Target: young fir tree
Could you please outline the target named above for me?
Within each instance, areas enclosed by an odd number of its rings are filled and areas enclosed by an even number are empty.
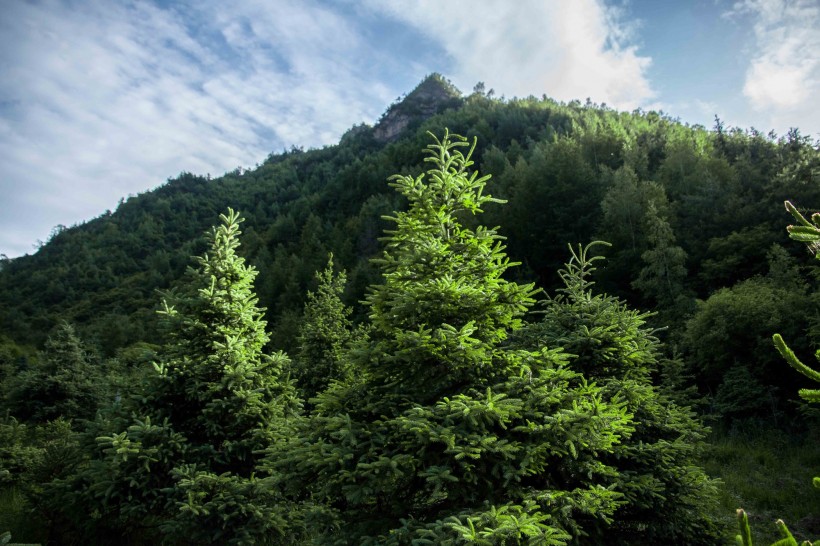
[[[621,503],[610,524],[588,528],[590,544],[635,545],[664,543],[698,545],[716,544],[715,529],[707,514],[714,500],[715,484],[697,464],[707,430],[693,415],[689,408],[677,405],[661,390],[653,386],[651,377],[658,369],[661,345],[644,322],[649,315],[630,309],[618,298],[592,293],[589,277],[595,269],[594,261],[602,257],[588,257],[592,244],[584,248],[571,249],[572,257],[560,274],[564,284],[557,297],[547,301],[542,321],[527,327],[520,337],[520,343],[528,347],[560,346],[570,354],[570,367],[600,386],[602,400],[623,400],[628,411],[634,415],[634,430],[609,452],[600,454],[600,462],[616,470],[600,484],[622,495]]]
[[[641,257],[645,265],[641,270],[639,277],[631,284],[648,298],[654,300],[661,307],[672,308],[678,297],[684,294],[684,281],[687,273],[685,266],[686,254],[684,250],[675,244],[675,237],[669,222],[659,214],[654,202],[650,202],[644,218],[644,225],[647,232],[647,240],[650,248],[643,253]]]
[[[350,317],[352,309],[344,305],[341,299],[347,280],[345,271],[334,272],[333,257],[331,253],[326,269],[315,274],[319,284],[315,292],[308,291],[301,327],[297,341],[298,350],[293,363],[294,377],[304,399],[308,400],[325,390],[332,381],[347,381],[352,371],[342,357],[346,348],[360,333],[355,332]]]
[[[504,280],[503,275],[511,266],[497,231],[483,227],[468,229],[460,219],[481,213],[482,205],[498,201],[483,193],[487,178],[470,171],[472,147],[464,154],[465,138],[447,135],[427,147],[430,170],[420,177],[395,176],[391,183],[409,202],[408,210],[392,217],[396,228],[387,232],[385,252],[379,260],[384,284],[372,287],[366,301],[370,309],[371,335],[346,354],[356,372],[349,383],[337,383],[320,396],[318,406],[298,439],[270,452],[269,467],[282,486],[312,502],[320,514],[311,530],[320,544],[565,544],[585,533],[578,521],[608,521],[621,496],[600,485],[613,480],[612,471],[598,459],[631,431],[630,418],[620,402],[603,403],[600,390],[566,367],[566,356],[558,349],[518,350],[505,345],[510,333],[521,327],[523,315],[533,303],[534,287]]]
[[[239,242],[239,215],[230,209],[220,217],[223,223],[209,234],[210,248],[187,273],[187,282],[163,304],[162,314],[168,325],[170,340],[152,375],[134,401],[132,418],[124,431],[98,437],[95,456],[83,478],[86,482],[85,494],[96,499],[95,517],[122,540],[160,540],[166,543],[261,543],[281,539],[285,525],[277,513],[277,495],[253,476],[261,452],[281,436],[290,434],[289,428],[300,407],[292,386],[281,371],[289,359],[282,353],[270,355],[263,351],[269,337],[251,285],[257,273],[236,252]]]
[[[40,423],[60,418],[71,420],[93,418],[99,404],[103,403],[108,393],[107,384],[98,364],[94,362],[73,328],[67,321],[61,321],[50,335],[37,363],[8,381],[5,404],[14,416],[29,422]]]

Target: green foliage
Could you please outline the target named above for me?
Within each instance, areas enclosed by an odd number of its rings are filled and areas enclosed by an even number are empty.
[[[820,213],[813,214],[809,222],[789,201],[785,201],[786,208],[801,225],[796,226],[790,225],[787,229],[791,238],[807,244],[810,250],[815,254],[815,258],[820,259]],[[820,373],[802,363],[787,345],[780,334],[773,334],[774,346],[790,366],[803,375],[815,382],[820,383]],[[738,509],[738,516],[741,533],[737,538],[738,546],[752,546],[751,532],[746,514],[742,509]],[[777,520],[776,524],[783,538],[773,546],[797,546],[797,542],[792,535],[783,520]],[[816,403],[820,402],[820,389],[801,389],[798,394],[807,401]],[[812,484],[820,490],[820,478],[815,477]],[[802,545],[812,546],[809,541],[803,541]],[[820,350],[816,354],[820,360]]]
[[[76,436],[71,429],[70,423],[61,419],[42,425],[24,425],[11,417],[0,421],[0,528],[10,530],[17,539],[30,542],[39,541],[45,542],[48,535],[48,512],[45,499],[48,494],[46,484],[52,480],[66,476],[79,456]]]
[[[752,536],[747,515],[744,510],[738,508],[737,512],[739,524],[741,532],[736,538],[736,542],[738,546],[753,546]],[[775,524],[783,538],[772,544],[772,546],[812,546],[812,543],[808,540],[798,543],[782,520],[777,520]]]
[[[197,452],[197,461],[206,461],[215,470],[228,470],[248,476],[253,467],[254,451],[265,447],[273,439],[279,418],[293,414],[298,408],[292,385],[281,374],[289,359],[282,353],[266,354],[263,349],[269,340],[252,286],[256,273],[236,252],[239,242],[239,215],[229,209],[228,215],[221,215],[222,225],[211,232],[211,251],[196,259],[198,268],[189,269],[187,282],[180,291],[171,294],[160,313],[170,331],[171,341],[156,368],[156,373],[140,404],[145,412],[156,420],[169,419],[176,431],[182,433]]]
[[[298,351],[294,358],[293,367],[294,377],[302,393],[302,398],[308,400],[325,390],[332,381],[346,381],[350,379],[352,371],[342,357],[348,345],[357,337],[361,337],[362,332],[354,332],[350,316],[353,310],[343,304],[341,299],[347,280],[346,273],[342,271],[336,274],[333,269],[333,259],[331,255],[324,270],[316,273],[318,287],[315,292],[308,292],[307,299],[297,341]]]
[[[11,418],[0,424],[0,463],[0,485],[5,486],[16,484],[27,477],[39,454],[39,450],[27,441],[27,427]]]
[[[533,301],[534,287],[505,281],[501,275],[512,265],[504,254],[500,236],[492,229],[481,227],[472,230],[462,225],[460,217],[480,214],[482,205],[499,201],[483,193],[487,178],[465,171],[473,163],[457,149],[466,143],[457,139],[452,142],[446,139],[428,147],[430,155],[426,160],[434,163],[435,168],[427,172],[430,178],[426,184],[423,177],[395,176],[390,184],[409,200],[409,210],[391,218],[397,225],[396,229],[387,231],[386,249],[382,258],[373,261],[381,266],[384,283],[373,287],[367,298],[373,328],[388,340],[377,340],[381,350],[395,352],[397,361],[383,363],[383,373],[393,376],[394,389],[403,393],[410,389],[433,399],[438,396],[438,382],[444,389],[460,381],[459,374],[491,377],[497,370],[490,365],[493,349],[506,338],[508,330],[520,327],[522,314]],[[444,358],[449,364],[434,366],[426,360],[431,358],[435,360]],[[403,353],[418,350],[425,357],[420,359]]]
[[[684,294],[684,281],[687,272],[684,265],[686,257],[685,251],[675,244],[675,238],[671,227],[666,219],[660,216],[654,203],[650,202],[644,218],[644,222],[649,248],[641,255],[644,265],[637,279],[633,282],[633,286],[665,308],[673,308],[678,298]]]
[[[738,522],[735,516],[736,509],[742,505],[749,516],[756,543],[768,545],[782,537],[773,523],[780,518],[789,523],[789,529],[798,540],[818,538],[820,507],[820,495],[808,486],[820,462],[820,453],[817,449],[817,436],[788,433],[770,424],[745,421],[736,422],[731,430],[713,432],[703,462],[709,474],[718,477],[722,483],[719,493],[719,506],[715,513],[722,529],[725,543],[732,541],[738,532]]]
[[[278,494],[253,475],[247,478],[228,473],[218,475],[198,470],[194,465],[176,467],[173,471],[174,478],[178,480],[178,486],[186,495],[185,500],[177,505],[179,511],[173,520],[163,524],[164,540],[181,544],[282,544],[292,541],[291,528],[297,525],[295,521],[287,521],[283,518],[281,505],[283,501]]]
[[[764,417],[777,420],[783,408],[781,395],[796,390],[798,383],[794,376],[782,373],[782,360],[768,341],[777,330],[792,338],[797,338],[804,327],[800,317],[807,313],[809,303],[802,289],[774,282],[766,278],[753,278],[726,289],[719,290],[704,302],[699,302],[697,311],[687,323],[682,342],[698,381],[703,388],[720,396],[723,409],[732,410],[723,417]],[[738,387],[738,381],[746,382],[749,388],[762,397],[751,399],[749,390],[742,399],[732,400],[728,393],[744,394]],[[801,349],[807,348],[805,340],[800,345]]]
[[[622,401],[627,411],[634,416],[634,429],[625,435],[610,453],[599,453],[599,461],[613,470],[600,484],[623,495],[610,524],[587,530],[591,543],[622,544],[626,545],[653,544],[664,540],[682,544],[714,544],[716,531],[708,515],[715,500],[715,484],[698,465],[708,430],[695,418],[688,407],[678,405],[660,389],[652,385],[651,376],[659,369],[662,346],[646,324],[647,315],[631,309],[615,297],[593,293],[591,277],[595,269],[594,264],[601,256],[590,256],[590,251],[597,243],[571,250],[572,257],[560,274],[564,284],[557,297],[548,301],[541,322],[529,326],[520,338],[523,344],[536,347],[561,345],[570,355],[570,367],[598,384],[602,401]]]
[[[125,428],[98,435],[92,459],[73,481],[65,481],[64,494],[76,504],[89,506],[88,511],[97,522],[93,534],[132,532],[143,541],[158,540],[181,544],[219,541],[228,544],[248,543],[252,534],[262,539],[269,534],[281,534],[282,520],[273,516],[272,492],[262,492],[253,475],[261,451],[279,438],[288,436],[299,405],[294,389],[282,372],[288,358],[281,353],[270,355],[263,351],[269,339],[251,286],[256,273],[237,253],[240,216],[230,209],[221,217],[222,223],[209,234],[210,250],[196,260],[197,267],[189,269],[187,282],[165,300],[161,314],[169,329],[169,340],[153,373],[131,403],[133,415]],[[255,501],[262,498],[262,509]]]
[[[396,228],[387,231],[384,254],[379,260],[384,283],[373,287],[367,299],[372,327],[369,338],[357,344],[346,355],[358,373],[349,384],[337,383],[318,397],[318,406],[296,440],[272,448],[267,467],[277,482],[293,496],[304,495],[305,485],[325,516],[312,529],[319,543],[396,544],[563,544],[582,535],[590,521],[608,522],[622,496],[601,485],[613,471],[597,459],[631,431],[630,416],[618,400],[603,402],[600,390],[566,367],[566,355],[555,349],[524,350],[510,347],[506,342],[533,303],[534,287],[505,280],[504,274],[511,265],[496,230],[483,227],[467,228],[466,220],[481,212],[484,205],[497,201],[483,192],[487,178],[470,171],[472,150],[464,138],[447,134],[427,147],[431,169],[424,175],[394,177],[390,183],[410,201],[408,210],[391,216]]]
[[[287,430],[277,413],[267,411],[253,397],[280,397],[285,408],[296,408],[289,382],[281,376],[277,387],[222,372],[214,361],[251,354],[256,341],[221,351],[208,344],[207,311],[187,313],[184,302],[167,301],[180,316],[165,316],[179,330],[179,354],[161,356],[164,375],[140,367],[150,353],[139,348],[160,346],[162,330],[152,311],[156,292],[180,282],[190,255],[204,254],[209,243],[200,235],[227,205],[247,212],[244,245],[233,254],[256,267],[259,305],[267,308],[268,331],[277,349],[296,349],[307,289],[332,248],[339,268],[350,272],[346,301],[359,301],[380,278],[379,265],[368,261],[381,251],[377,237],[390,221],[381,216],[406,209],[408,198],[390,193],[382,181],[393,172],[421,173],[426,131],[447,127],[480,140],[471,157],[496,178],[494,194],[509,201],[508,207],[487,207],[485,223],[505,226],[510,263],[522,262],[495,280],[472,268],[472,257],[451,267],[437,254],[479,256],[469,245],[440,245],[431,237],[420,238],[424,258],[449,277],[425,281],[433,268],[394,268],[411,276],[388,281],[405,296],[387,296],[382,334],[342,350],[345,321],[330,320],[312,348],[331,347],[328,358],[295,354],[295,371],[307,364],[337,366],[345,379],[320,397],[327,435],[349,413],[355,424],[385,418],[381,428],[417,404],[427,408],[460,395],[483,401],[487,388],[509,397],[508,377],[516,370],[530,368],[529,357],[510,357],[509,339],[490,343],[495,325],[510,334],[518,327],[497,312],[510,285],[498,284],[487,305],[479,296],[484,280],[556,288],[565,242],[601,238],[615,242],[605,267],[594,274],[600,288],[635,305],[655,304],[652,325],[670,325],[667,339],[693,367],[682,371],[679,360],[657,356],[658,375],[682,379],[694,373],[715,410],[733,418],[757,414],[780,416],[792,408],[783,400],[803,385],[800,374],[784,374],[775,350],[760,343],[778,330],[797,355],[807,354],[814,325],[815,282],[792,282],[807,256],[778,253],[766,275],[767,252],[786,240],[771,202],[789,197],[800,202],[818,202],[820,147],[794,130],[782,138],[718,125],[715,131],[682,124],[658,112],[625,113],[576,101],[563,105],[547,98],[501,99],[479,92],[464,99],[442,78],[435,75],[384,115],[396,130],[386,141],[384,129],[359,126],[346,133],[338,145],[306,151],[297,148],[270,156],[254,168],[235,171],[213,179],[182,173],[155,190],[123,200],[116,210],[82,224],[58,230],[35,255],[0,262],[0,378],[8,412],[37,420],[65,414],[77,423],[94,415],[97,403],[124,398],[96,419],[83,446],[91,460],[83,468],[75,491],[87,491],[115,437],[138,425],[132,440],[175,458],[174,434],[184,436],[184,464],[200,464],[202,482],[190,490],[216,492],[235,486],[233,469],[243,465],[243,478],[256,463],[255,446],[272,442],[304,446],[305,436],[254,428],[253,421],[264,414]],[[32,347],[44,348],[49,330],[63,319],[75,324],[79,337],[109,360],[87,359],[95,368],[57,380]],[[125,525],[104,503],[104,490],[96,500],[54,495],[76,522],[87,519],[110,544],[158,537],[150,516],[126,538],[116,529]],[[453,511],[463,527],[489,533],[535,513],[519,501]],[[339,520],[340,487],[332,486],[334,502],[311,505],[311,526],[328,529]],[[465,209],[455,219],[478,238],[501,242],[478,232],[476,218]],[[210,289],[210,278],[189,278],[184,282],[201,284],[179,296],[194,306],[198,289]],[[355,306],[348,319],[365,323],[376,302]],[[134,403],[128,389],[147,376],[149,395]],[[561,370],[569,356],[557,352],[537,361]],[[423,295],[425,317],[401,317]],[[368,443],[374,425],[367,425],[351,441]],[[322,380],[310,389],[323,391],[326,378],[316,372],[299,377]],[[219,421],[234,410],[243,415],[232,435],[233,421]],[[683,402],[685,391],[666,385],[665,393]],[[129,457],[117,479],[126,491]],[[285,360],[272,354],[271,368],[288,369]],[[397,446],[395,436],[383,435],[375,443]],[[581,379],[561,376],[572,393]],[[385,334],[395,326],[403,328],[401,337]],[[142,464],[166,470],[149,456]],[[680,276],[683,255],[691,275]],[[691,293],[705,302],[694,310]],[[647,214],[650,202],[657,208],[656,219]],[[418,448],[410,441],[397,452]],[[56,392],[53,404],[43,385]],[[640,229],[648,219],[654,230]]]
[[[782,337],[778,334],[774,334],[773,339],[775,346],[779,352],[791,367],[813,381],[820,383],[820,372],[810,368],[801,362],[794,353],[785,343]],[[802,389],[798,392],[801,397],[809,402],[820,403],[820,389]],[[820,352],[818,352],[818,358],[820,358]]]
[[[36,361],[36,355],[33,348],[20,346],[4,336],[0,335],[0,385],[9,380],[15,375],[28,367],[30,361]],[[4,390],[8,390],[7,386]]]
[[[305,151],[296,148],[271,155],[258,166],[212,178],[182,173],[153,191],[125,199],[115,211],[58,232],[33,256],[4,261],[0,273],[0,330],[17,343],[42,346],[51,325],[64,318],[74,323],[83,339],[96,344],[105,358],[139,341],[159,344],[161,337],[152,311],[156,289],[165,290],[183,275],[189,257],[205,250],[202,233],[226,205],[246,212],[244,257],[259,270],[258,293],[276,347],[294,352],[305,295],[332,248],[338,266],[350,274],[347,302],[359,302],[379,275],[368,260],[379,252],[377,237],[385,225],[381,215],[406,207],[400,195],[390,195],[382,180],[398,171],[419,174],[427,130],[437,131],[446,126],[462,134],[481,137],[473,157],[495,176],[495,196],[509,200],[509,206],[487,211],[486,224],[505,226],[511,260],[524,264],[510,273],[523,283],[535,280],[546,289],[556,288],[565,243],[600,238],[614,242],[606,267],[596,274],[603,290],[638,306],[655,305],[653,324],[670,326],[670,336],[683,329],[691,300],[664,302],[631,286],[645,265],[640,255],[650,250],[645,231],[639,228],[650,200],[675,234],[674,246],[685,252],[689,275],[681,280],[683,292],[706,300],[716,291],[765,272],[765,255],[772,244],[785,240],[770,202],[788,197],[809,203],[820,198],[816,177],[820,151],[814,142],[794,131],[783,138],[724,127],[717,132],[683,124],[656,112],[621,112],[575,101],[564,105],[547,98],[501,99],[477,92],[463,100],[445,80],[434,75],[393,109],[408,123],[389,143],[376,139],[377,128],[358,126],[347,133],[338,145]],[[353,321],[362,323],[367,311],[354,304]],[[767,367],[753,353],[748,361],[751,368]]]
[[[742,417],[766,415],[774,411],[773,405],[774,400],[767,386],[743,364],[736,364],[724,373],[723,379],[715,394],[713,402],[713,409],[719,415],[725,417]]]
[[[814,213],[809,222],[789,201],[785,201],[786,208],[801,225],[789,225],[787,230],[792,239],[805,243],[814,254],[816,258],[820,260],[820,213]],[[820,373],[802,363],[795,354],[786,344],[780,334],[775,334],[773,338],[775,346],[787,363],[801,374],[815,382],[820,383]],[[801,389],[799,393],[801,397],[810,402],[820,403],[820,389]],[[820,351],[816,355],[820,361]]]
[[[98,362],[94,362],[76,334],[72,325],[64,321],[55,328],[37,362],[28,369],[18,372],[6,381],[5,405],[14,416],[29,422],[42,423],[58,418],[71,419],[92,419],[97,408],[110,394]]]
[[[668,238],[665,233],[658,233],[661,223],[671,215],[664,187],[656,183],[641,180],[630,165],[625,165],[613,172],[611,181],[601,203],[603,215],[597,232],[619,251],[618,262],[609,265],[615,269],[607,269],[606,276],[621,279],[635,279],[640,276],[647,278],[655,278],[664,274],[663,266],[658,263],[658,258],[665,259],[664,250],[657,251],[666,247]],[[641,291],[645,299],[654,303],[660,294],[665,294],[668,290],[661,286],[661,290],[646,290],[640,286],[635,286],[637,279],[632,285]],[[659,254],[657,258],[647,253]],[[641,271],[642,261],[646,264]],[[651,233],[653,240],[648,240]]]

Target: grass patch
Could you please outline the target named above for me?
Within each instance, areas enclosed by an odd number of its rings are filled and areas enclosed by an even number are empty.
[[[820,475],[820,430],[805,436],[792,436],[773,428],[762,430],[758,428],[748,431],[713,434],[709,448],[704,458],[704,466],[709,474],[722,480],[719,501],[719,513],[716,518],[724,531],[728,544],[732,544],[737,531],[736,508],[743,508],[748,514],[756,544],[767,545],[780,539],[774,523],[778,519],[783,519],[797,540],[820,540],[820,491],[812,487],[812,477]]]

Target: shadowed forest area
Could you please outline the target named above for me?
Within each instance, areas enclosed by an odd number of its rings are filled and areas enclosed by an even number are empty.
[[[661,112],[620,112],[592,103],[497,98],[480,85],[466,96],[436,73],[390,107],[376,126],[353,126],[334,147],[273,153],[259,165],[213,178],[183,173],[80,226],[58,227],[34,255],[0,261],[0,531],[0,541],[51,544],[705,544],[767,544],[807,544],[820,535],[820,464],[820,415],[815,354],[820,341],[819,278],[820,144],[795,129],[784,135],[723,126],[690,126]]]

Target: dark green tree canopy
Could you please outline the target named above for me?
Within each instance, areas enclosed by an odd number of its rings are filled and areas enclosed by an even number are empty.
[[[6,382],[3,402],[13,415],[30,422],[41,423],[60,418],[71,419],[93,419],[99,406],[110,402],[111,394],[104,381],[100,362],[95,359],[77,335],[73,325],[65,321],[60,321],[46,341],[45,347],[34,364],[10,377]]]

